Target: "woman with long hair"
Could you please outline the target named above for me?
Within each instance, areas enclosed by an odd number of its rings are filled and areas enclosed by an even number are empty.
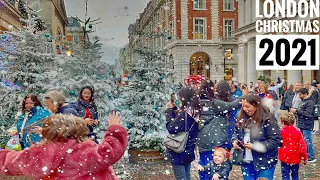
[[[19,135],[20,141],[23,149],[28,148],[33,144],[35,144],[41,141],[41,138],[37,132],[39,128],[38,126],[33,128],[34,129],[26,129],[26,127],[41,120],[46,117],[50,116],[50,112],[43,108],[37,96],[31,94],[26,96],[25,96],[22,102],[21,113],[22,113],[19,117],[16,128],[17,128],[17,132]]]
[[[200,102],[202,108],[201,115],[201,121],[203,124],[203,128],[199,131],[197,141],[200,156],[199,165],[203,166],[213,159],[212,154],[212,149],[217,146],[227,147],[229,141],[228,134],[228,128],[229,124],[227,116],[227,112],[235,110],[236,107],[240,106],[240,99],[230,102],[232,100],[231,93],[231,89],[227,81],[223,81],[219,82],[214,93],[214,83],[210,80],[206,80],[201,84],[199,92]],[[199,171],[200,180],[204,180],[208,179],[211,175],[206,171]],[[246,87],[243,93],[248,94],[248,90]]]
[[[198,131],[198,124],[200,112],[200,107],[198,98],[195,90],[190,86],[186,86],[188,87],[184,87],[177,93],[180,106],[179,110],[174,110],[174,105],[170,100],[168,104],[168,108],[166,111],[166,116],[167,120],[166,127],[170,134],[177,134],[185,131],[189,131],[189,134],[186,146],[184,151],[180,153],[177,153],[169,149],[168,150],[169,159],[170,159],[175,177],[178,180],[190,180],[190,171],[191,163],[195,158],[194,150],[195,148]]]
[[[242,172],[244,180],[250,180],[262,178],[272,180],[275,169],[277,163],[278,149],[281,145],[281,139],[279,127],[275,118],[273,114],[270,113],[268,108],[261,104],[261,100],[259,96],[254,94],[250,94],[242,96],[242,109],[240,110],[236,124],[235,132],[232,139],[233,147],[237,149],[243,149],[244,157],[244,162],[242,166]]]
[[[94,92],[93,88],[89,86],[86,86],[81,89],[77,103],[77,107],[76,108],[78,112],[79,116],[83,118],[87,124],[89,131],[89,137],[95,139],[96,139],[96,135],[93,131],[95,126],[99,125],[98,124],[98,116],[97,107],[94,100]]]

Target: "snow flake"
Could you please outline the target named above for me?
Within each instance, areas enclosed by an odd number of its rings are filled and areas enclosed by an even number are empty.
[[[42,171],[47,171],[48,169],[47,165],[46,167],[45,165],[42,169]]]
[[[68,149],[66,152],[70,154],[71,153],[73,152],[73,149]]]

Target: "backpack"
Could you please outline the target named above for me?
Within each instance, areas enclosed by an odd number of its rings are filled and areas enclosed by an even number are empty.
[[[268,90],[268,93],[271,95],[274,100],[278,100],[278,96],[277,93],[273,90]]]

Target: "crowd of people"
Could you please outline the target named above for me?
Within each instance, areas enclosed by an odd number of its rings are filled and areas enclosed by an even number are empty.
[[[312,140],[312,135],[314,127],[314,121],[318,120],[319,85],[298,82],[294,85],[287,85],[285,81],[279,79],[275,82],[265,83],[259,80],[254,84],[247,85],[238,83],[233,80],[225,80],[215,83],[210,80],[205,80],[198,84],[185,85],[177,94],[177,100],[170,100],[166,111],[168,133],[177,135],[182,132],[188,132],[188,138],[183,152],[177,152],[167,146],[167,152],[173,168],[174,175],[177,180],[190,180],[190,174],[191,162],[195,160],[196,153],[199,152],[199,160],[196,168],[199,172],[200,180],[217,180],[222,179],[227,180],[233,165],[240,165],[244,180],[273,179],[276,165],[280,160],[283,180],[290,180],[290,176],[295,180],[299,178],[298,174],[300,162],[307,163],[312,163],[316,162]],[[280,108],[278,102],[281,102]]]
[[[244,180],[252,180],[273,179],[276,166],[279,160],[281,164],[282,179],[289,180],[290,176],[295,180],[299,178],[299,168],[301,161],[305,164],[316,162],[312,139],[312,133],[318,133],[314,122],[318,120],[319,84],[311,84],[298,82],[294,85],[287,85],[283,79],[276,82],[265,83],[260,81],[248,85],[238,83],[233,80],[225,80],[215,83],[210,80],[203,80],[200,84],[184,85],[176,94],[172,94],[165,113],[167,121],[166,126],[168,133],[176,135],[182,132],[188,132],[181,153],[167,147],[167,156],[171,163],[175,178],[179,180],[190,180],[191,162],[195,161],[195,156],[199,152],[199,160],[195,168],[199,173],[200,180],[227,180],[234,164],[241,167]],[[0,174],[9,175],[21,175],[38,179],[118,179],[110,166],[116,162],[122,157],[126,149],[128,141],[128,135],[126,129],[120,125],[120,116],[115,112],[109,115],[107,132],[102,142],[98,143],[94,129],[99,123],[97,108],[94,101],[94,91],[91,87],[87,86],[80,91],[77,102],[67,103],[64,94],[58,91],[51,91],[44,95],[42,103],[36,95],[29,95],[24,98],[21,105],[21,114],[16,126],[17,131],[11,136],[18,135],[24,151],[0,150]]]

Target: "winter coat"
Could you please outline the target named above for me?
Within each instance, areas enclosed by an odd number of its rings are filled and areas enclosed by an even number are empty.
[[[81,99],[80,99],[76,105],[76,107],[75,107],[78,113],[79,117],[85,119],[86,113],[86,108],[89,108],[90,113],[93,120],[97,120],[98,118],[98,114],[97,110],[96,105],[92,103],[88,103]],[[95,136],[95,133],[93,133],[94,127],[96,125],[88,125],[89,133],[90,131],[89,136]]]
[[[307,146],[303,136],[301,132],[297,130],[294,126],[284,126],[284,127],[280,132],[282,137],[283,143],[282,147],[280,148],[279,149],[279,160],[284,163],[291,164],[300,164],[302,157],[306,162],[308,157],[307,152]]]
[[[262,123],[258,124],[254,124],[249,127],[250,131],[250,139],[253,146],[252,152],[254,168],[256,171],[273,168],[277,163],[278,149],[281,145],[281,139],[279,127],[276,120],[274,116],[264,111]],[[232,139],[232,143],[236,140],[243,141],[245,133],[244,128],[240,127],[236,127]],[[266,148],[261,150],[261,147]],[[245,152],[244,155],[245,157]]]
[[[286,91],[283,98],[284,103],[285,107],[291,107],[292,105],[292,101],[295,94],[295,92],[292,92],[294,91],[290,89]]]
[[[203,167],[208,173],[209,171],[211,176],[210,179],[211,180],[214,174],[219,174],[220,176],[219,180],[228,180],[229,174],[232,169],[232,165],[230,161],[228,160],[219,165],[217,165],[212,159],[207,165]]]
[[[27,138],[28,132],[29,134],[30,129],[25,129],[26,128],[30,125],[35,123],[51,115],[49,111],[40,106],[35,106],[30,109],[30,113],[28,114],[28,118],[24,126],[24,128],[23,134],[24,135],[19,135],[22,142],[23,148],[27,148],[31,146],[31,144],[37,143],[41,141],[41,137],[37,134],[33,133],[31,133],[29,137],[30,138],[30,142]],[[20,134],[21,130],[26,114],[22,114],[19,118],[16,128],[17,128],[17,132]],[[41,126],[41,124],[40,124],[37,126]]]
[[[180,153],[176,153],[169,149],[168,148],[168,152],[169,158],[172,164],[179,165],[187,165],[191,163],[195,158],[194,150],[195,148],[196,140],[198,133],[198,124],[187,112],[187,126],[186,130],[189,131],[189,135],[186,146],[184,151]],[[185,131],[185,118],[186,112],[182,111],[180,114],[175,112],[172,108],[166,110],[166,117],[167,121],[166,124],[166,128],[170,134],[177,134]]]
[[[308,98],[303,99],[299,107],[296,111],[297,119],[297,126],[299,129],[308,130],[312,130],[314,126],[314,116],[315,104],[311,97],[306,97]]]
[[[229,141],[228,136],[228,129],[229,123],[226,117],[226,113],[233,110],[242,104],[240,104],[240,98],[232,102],[227,102],[215,99],[216,100],[210,101],[207,99],[200,99],[200,103],[202,107],[201,116],[201,120],[204,121],[204,127],[199,131],[197,141],[197,145],[199,149],[199,152],[211,151],[214,147],[223,145],[227,145]]]
[[[32,178],[39,179],[41,178],[67,180],[89,180],[93,179],[104,180],[116,180],[117,178],[111,166],[119,160],[125,152],[128,140],[128,135],[124,127],[113,125],[108,128],[102,143],[98,145],[91,140],[87,140],[79,144],[76,139],[70,139],[65,142],[56,142],[38,146],[33,146],[26,150],[20,151],[18,152],[10,150],[1,150],[0,153],[0,175],[15,176],[21,175]]]
[[[236,88],[236,89],[232,94],[233,99],[236,99],[242,97],[243,94],[242,93],[239,87]]]
[[[56,114],[60,114],[58,113],[63,114],[72,115],[80,117],[76,109],[76,105],[73,103],[68,103],[67,105],[60,107],[56,113]]]
[[[241,106],[238,106],[238,107],[231,111],[228,111],[228,117],[229,121],[235,121],[240,110],[241,110]],[[241,98],[243,94],[242,93],[240,89],[241,88],[236,88],[238,89],[234,92],[233,92],[232,96],[233,100],[235,100]]]
[[[311,96],[310,96],[316,105],[317,103],[318,105],[319,99],[319,93],[317,89],[318,88],[314,88],[312,91]]]

